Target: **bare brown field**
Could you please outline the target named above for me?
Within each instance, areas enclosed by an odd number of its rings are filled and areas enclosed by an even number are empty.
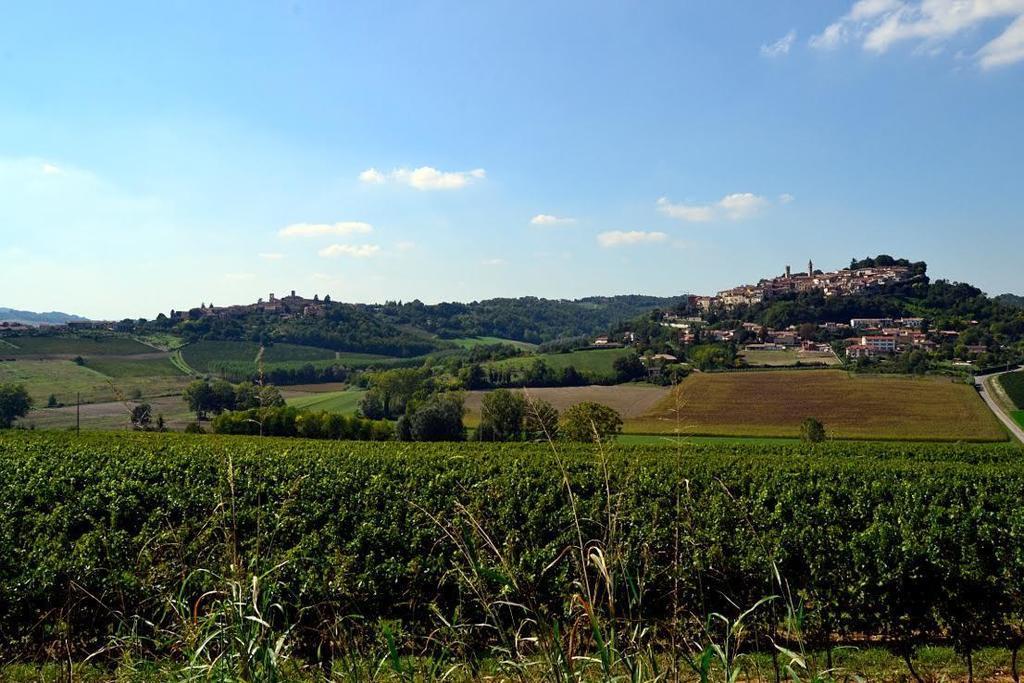
[[[673,433],[730,436],[798,436],[800,422],[809,417],[820,419],[831,437],[855,439],[970,441],[1006,441],[1006,432],[972,387],[947,378],[874,375],[859,375],[832,370],[698,373],[687,378],[646,415],[627,422],[627,431],[646,433]]]
[[[625,384],[613,386],[599,386],[534,388],[516,391],[527,392],[529,396],[547,401],[560,411],[578,403],[590,401],[606,405],[616,410],[627,420],[647,414],[653,410],[657,404],[669,394],[669,388],[640,384]],[[474,426],[479,423],[481,402],[487,391],[471,391],[466,393],[466,426]]]

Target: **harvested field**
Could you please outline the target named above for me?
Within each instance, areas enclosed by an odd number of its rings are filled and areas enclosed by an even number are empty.
[[[728,373],[698,373],[687,378],[647,415],[627,422],[627,431],[641,433],[681,433],[728,436],[798,436],[801,421],[809,417],[817,418],[824,424],[830,437],[856,439],[962,441],[1004,441],[1007,437],[1004,429],[970,385],[952,382],[949,378],[851,374],[832,370]]]

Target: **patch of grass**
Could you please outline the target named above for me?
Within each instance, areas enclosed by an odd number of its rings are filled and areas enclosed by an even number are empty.
[[[864,680],[876,683],[905,683],[909,678],[905,662],[890,651],[879,647],[846,647],[833,650],[834,671],[828,681]],[[182,663],[175,661],[132,660],[106,667],[90,663],[74,663],[72,680],[87,683],[114,681],[129,683],[159,683],[183,680]],[[477,660],[478,671],[475,676],[467,663],[446,661],[441,665],[433,665],[425,658],[403,658],[404,664],[418,671],[438,673],[421,675],[419,679],[427,683],[434,681],[451,681],[455,683],[500,680],[503,669],[492,659]],[[963,659],[950,647],[927,646],[919,649],[915,657],[915,667],[927,681],[964,681],[967,673]],[[68,680],[68,664],[11,664],[0,666],[0,680],[12,683],[35,683]],[[1010,651],[999,648],[983,648],[973,655],[975,680],[992,681],[1009,680]],[[397,683],[410,678],[405,671],[396,672],[376,659],[361,662],[349,660],[336,667],[346,673],[365,670],[373,672],[373,679],[355,674],[339,676],[338,680],[374,680]],[[773,670],[771,655],[755,652],[748,655],[748,672],[740,674],[738,680],[744,683],[766,680],[765,673]],[[312,683],[323,679],[292,661],[285,661],[279,674],[281,683]],[[529,683],[547,680],[539,658],[535,666],[524,666],[519,672],[519,680]],[[808,665],[813,671],[824,671],[826,664],[825,652],[807,652]],[[714,675],[709,680],[722,680],[720,669],[712,666]],[[689,683],[695,683],[700,679],[694,674],[679,680]]]
[[[831,437],[844,439],[966,441],[1006,441],[1006,431],[970,386],[939,377],[915,377],[884,375],[856,375],[834,370],[728,373],[698,373],[687,378],[649,414],[628,424],[628,431],[646,433],[675,432],[715,436],[798,437],[800,421],[813,416],[822,421]]]
[[[72,356],[129,355],[153,353],[155,349],[129,337],[110,334],[94,336],[64,335],[30,336],[8,337],[7,342],[16,348],[3,348],[3,355],[30,356]]]
[[[713,444],[736,445],[754,444],[759,445],[790,444],[800,443],[798,438],[773,437],[739,437],[717,436],[678,435],[666,434],[646,434],[624,433],[616,437],[616,443],[623,445],[653,445],[676,446],[690,444]]]
[[[780,367],[794,366],[799,363],[805,365],[819,365],[828,366],[837,365],[842,362],[832,354],[816,352],[806,352],[794,348],[781,351],[777,350],[745,350],[739,354],[750,366]]]
[[[1001,375],[996,378],[1006,394],[1019,410],[1024,410],[1024,371],[1018,371]]]
[[[310,396],[305,396],[293,398],[287,401],[288,405],[304,410],[315,411],[324,411],[344,415],[354,415],[358,408],[359,401],[365,393],[364,389],[353,388],[342,391],[327,392]]]
[[[54,394],[59,402],[70,405],[76,401],[76,395],[80,393],[84,403],[111,401],[118,399],[117,392],[130,397],[137,388],[143,397],[167,395],[180,392],[189,380],[185,375],[140,377],[136,376],[109,377],[89,367],[77,365],[69,360],[17,360],[0,362],[0,384],[9,382],[24,384],[38,407],[45,406],[50,394]]]
[[[109,377],[119,378],[128,377],[180,377],[183,373],[181,369],[171,362],[170,358],[134,359],[106,359],[102,357],[86,359],[85,366]]]
[[[477,337],[460,338],[448,340],[463,348],[470,348],[483,345],[508,344],[527,351],[535,349],[536,345],[531,343],[495,337],[485,336]]]
[[[1016,411],[1012,413],[1013,419],[1022,427],[1024,427],[1024,410]]]
[[[167,333],[153,333],[138,337],[142,342],[164,350],[172,351],[180,348],[185,345],[185,341],[181,337]]]

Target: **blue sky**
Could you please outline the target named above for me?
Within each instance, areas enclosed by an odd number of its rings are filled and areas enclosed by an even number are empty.
[[[973,282],[991,293],[1024,292],[1019,266],[1024,244],[1024,0],[891,0],[752,2],[324,2],[8,3],[0,27],[0,305],[112,318],[144,316],[206,302],[237,303],[293,289],[349,301],[470,300],[498,296],[576,297],[594,294],[711,292],[814,260],[819,267],[842,267],[852,257],[885,252],[929,261],[932,275]]]

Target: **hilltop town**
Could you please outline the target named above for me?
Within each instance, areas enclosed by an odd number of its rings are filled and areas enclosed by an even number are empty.
[[[741,285],[720,291],[714,296],[698,296],[694,301],[699,308],[705,311],[721,308],[729,309],[742,305],[753,305],[783,295],[819,291],[827,297],[866,293],[892,283],[905,281],[924,273],[919,264],[912,264],[905,260],[885,259],[866,259],[860,262],[854,261],[849,268],[828,272],[815,270],[813,261],[809,260],[806,272],[792,273],[791,266],[786,265],[783,275],[761,280],[756,284]]]

